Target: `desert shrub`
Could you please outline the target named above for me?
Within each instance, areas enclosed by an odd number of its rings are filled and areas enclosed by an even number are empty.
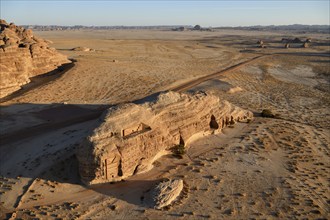
[[[272,110],[267,109],[263,109],[261,113],[262,118],[263,117],[269,118],[273,118],[276,116],[270,111]]]
[[[180,144],[176,145],[173,147],[171,149],[173,156],[178,157],[176,158],[182,159],[182,157],[185,153],[185,149],[183,144]]]

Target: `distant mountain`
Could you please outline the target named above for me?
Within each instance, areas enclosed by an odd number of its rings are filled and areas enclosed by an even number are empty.
[[[297,24],[293,24],[291,25],[274,25],[264,26],[258,25],[252,26],[226,27],[222,27],[212,28],[215,29],[232,29],[247,30],[266,31],[293,31],[301,33],[308,33],[312,32],[317,33],[330,33],[330,25],[309,25]]]
[[[78,25],[70,26],[52,25],[21,25],[25,28],[34,30],[39,31],[61,30],[91,30],[91,29],[95,30],[124,29],[173,29],[181,27],[187,28],[191,28],[194,26],[184,25],[169,25],[149,26],[88,26]]]

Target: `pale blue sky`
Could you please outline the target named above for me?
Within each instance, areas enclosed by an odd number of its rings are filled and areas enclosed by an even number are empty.
[[[47,0],[41,0],[35,1],[23,0],[19,1],[13,0],[1,0],[1,18],[20,25],[27,24],[52,25],[126,25],[192,25],[199,24],[206,27],[211,26],[236,26],[259,25],[303,24],[329,24],[329,0],[323,0],[297,1],[299,0],[283,1],[276,0],[252,1],[243,0],[221,1],[146,1],[92,1],[86,0],[82,1],[78,0],[71,1],[59,0],[55,1]]]

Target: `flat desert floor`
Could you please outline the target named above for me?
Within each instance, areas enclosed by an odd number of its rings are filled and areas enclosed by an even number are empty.
[[[54,41],[53,47],[76,61],[74,67],[55,79],[29,89],[24,90],[18,95],[2,101],[0,122],[1,136],[0,175],[0,211],[2,218],[21,219],[330,219],[330,213],[330,63],[330,40],[328,35],[314,34],[273,33],[269,32],[224,30],[209,32],[186,31],[182,32],[147,30],[111,30],[107,31],[53,31],[35,32],[37,36]],[[156,161],[152,170],[146,173],[134,176],[122,182],[86,187],[80,182],[75,151],[83,139],[100,124],[103,111],[112,105],[139,99],[155,93],[168,90],[183,92],[206,91],[254,113],[255,117],[250,123],[239,123],[225,129],[221,134],[206,136],[186,145],[186,153],[181,160],[168,154]],[[156,210],[145,201],[150,188],[164,178],[179,178],[184,180],[184,191],[178,200],[166,210]],[[310,48],[302,48],[300,44],[291,44],[292,48],[285,49],[281,39],[288,36],[304,39],[311,36],[312,42]],[[278,116],[274,118],[261,117],[260,112],[264,109],[269,109]],[[87,52],[70,50],[80,46],[96,50]],[[268,48],[257,48],[257,40],[263,40]]]

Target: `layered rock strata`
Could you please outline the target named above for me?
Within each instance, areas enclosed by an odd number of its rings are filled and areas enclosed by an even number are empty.
[[[217,97],[203,93],[195,93],[194,95],[169,92],[161,94],[157,97],[157,101],[140,104],[131,103],[113,107],[108,110],[102,123],[81,145],[78,150],[77,155],[79,162],[79,170],[82,181],[88,185],[92,184],[116,181],[126,178],[135,174],[149,169],[153,161],[157,158],[165,151],[177,145],[184,145],[191,140],[203,134],[209,134],[215,132],[220,132],[222,128],[237,121],[243,121],[253,117],[252,112],[241,109],[233,105],[226,101],[222,101]]]
[[[42,74],[49,72],[66,63],[70,62],[67,57],[59,53],[53,48],[49,47],[50,41],[44,40],[36,37],[31,30],[20,27],[12,23],[8,24],[5,20],[0,20],[0,88],[0,98],[4,97],[20,89],[22,85],[26,84],[30,82],[30,78]]]

